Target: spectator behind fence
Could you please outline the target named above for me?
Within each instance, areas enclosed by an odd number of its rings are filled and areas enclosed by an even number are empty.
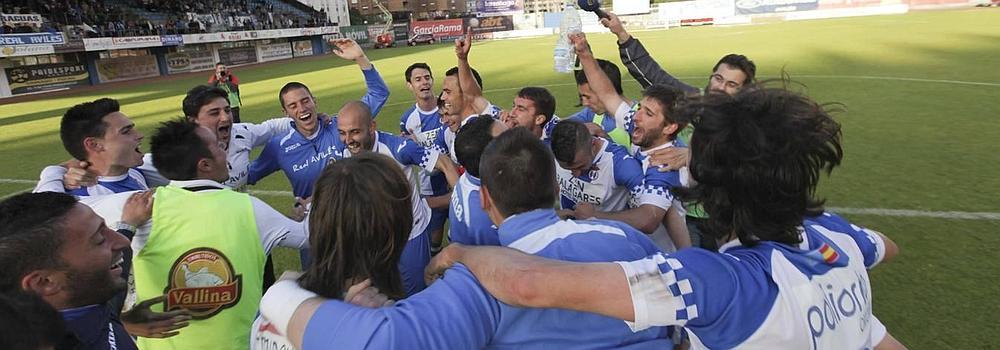
[[[216,63],[214,74],[208,80],[209,85],[220,88],[227,92],[229,104],[232,112],[233,123],[240,123],[240,112],[241,101],[239,93],[239,80],[223,62]]]

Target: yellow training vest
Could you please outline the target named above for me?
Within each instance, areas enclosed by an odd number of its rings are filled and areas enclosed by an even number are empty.
[[[262,294],[262,280],[265,258],[249,195],[227,189],[195,192],[172,186],[164,186],[156,189],[153,211],[153,225],[147,243],[135,257],[133,261],[137,300],[141,301],[165,294],[168,299],[160,306],[153,306],[156,311],[187,309],[193,316],[189,326],[179,330],[180,334],[166,339],[138,338],[138,347],[144,350],[173,349],[248,349],[250,329],[255,317]]]

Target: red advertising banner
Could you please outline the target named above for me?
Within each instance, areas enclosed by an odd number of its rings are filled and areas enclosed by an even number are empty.
[[[452,38],[460,36],[463,34],[463,19],[446,19],[448,20],[420,21],[412,22],[411,27],[412,35],[426,34],[430,34],[437,38]]]

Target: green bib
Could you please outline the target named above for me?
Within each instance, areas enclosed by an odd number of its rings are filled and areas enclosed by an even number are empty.
[[[687,216],[698,218],[706,218],[708,217],[703,208],[700,204],[685,203],[685,208],[687,211]],[[690,142],[694,127],[693,125],[689,125],[678,133],[678,138],[680,138],[684,143],[690,147]]]
[[[237,108],[241,107],[241,101],[238,94],[235,91],[231,90],[227,83],[219,83],[219,87],[226,91],[228,96],[228,100],[231,108]]]
[[[138,252],[133,261],[137,300],[142,301],[161,295],[167,295],[167,300],[160,306],[154,306],[154,311],[188,310],[193,317],[188,327],[181,329],[179,335],[165,339],[139,338],[138,345],[142,350],[174,349],[249,349],[250,328],[254,320],[262,294],[262,278],[265,259],[249,195],[227,189],[195,192],[176,187],[164,186],[156,189],[153,211],[153,226],[145,246]]]
[[[624,129],[620,128],[616,128],[607,133],[613,142],[626,147],[626,149],[631,150],[632,148],[631,138],[629,134]],[[595,114],[593,118],[593,122],[599,126],[603,126],[604,114]]]

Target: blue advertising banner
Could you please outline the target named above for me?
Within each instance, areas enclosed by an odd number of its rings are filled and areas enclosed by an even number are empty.
[[[163,46],[174,46],[183,45],[183,35],[160,35],[161,42]]]
[[[478,16],[493,15],[508,14],[523,13],[524,5],[524,0],[476,0],[476,11]]]
[[[737,14],[743,15],[799,11],[816,10],[818,7],[818,0],[736,0],[735,5]]]
[[[44,32],[39,33],[11,34],[0,35],[0,45],[8,46],[9,45],[46,45],[65,44],[65,39],[61,32],[54,33]]]

